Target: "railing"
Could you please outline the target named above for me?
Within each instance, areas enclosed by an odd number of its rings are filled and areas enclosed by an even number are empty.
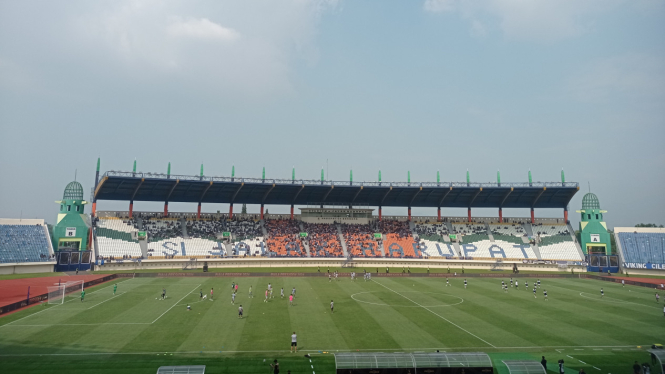
[[[578,182],[535,182],[531,183],[527,182],[509,183],[481,182],[374,182],[361,181],[359,182],[343,181],[300,179],[293,180],[289,179],[273,179],[251,178],[208,176],[182,175],[178,175],[159,173],[151,173],[115,171],[108,171],[104,173],[103,177],[110,177],[141,178],[152,179],[212,182],[230,182],[264,184],[297,185],[324,186],[381,187],[435,187],[448,188],[452,187],[475,188],[535,188],[539,189],[545,187],[579,187]]]

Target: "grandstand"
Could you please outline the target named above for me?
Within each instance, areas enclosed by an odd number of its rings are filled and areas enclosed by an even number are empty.
[[[368,224],[342,224],[341,229],[343,233],[348,253],[353,257],[382,257],[384,253],[380,247],[378,242],[374,237],[375,230]]]
[[[144,259],[210,258],[236,256],[263,256],[271,258],[347,259],[360,258],[468,260],[493,261],[500,259],[519,261],[583,261],[584,257],[567,224],[567,204],[579,188],[577,183],[562,182],[496,183],[457,183],[367,182],[312,180],[290,180],[225,177],[190,176],[135,172],[107,172],[97,179],[93,200],[93,215],[120,218],[117,222],[96,220],[97,254],[103,258]],[[97,200],[129,200],[129,211],[96,213]],[[164,212],[133,213],[134,201],[164,201]],[[198,202],[198,211],[194,213],[169,213],[168,202]],[[563,208],[564,219],[535,219],[534,208]],[[503,208],[531,208],[531,218],[503,220]],[[202,203],[229,203],[229,214],[201,214]],[[260,204],[261,210],[259,215],[233,214],[233,204]],[[264,215],[264,206],[270,204],[291,205],[290,215]],[[499,212],[498,218],[472,217],[471,209],[476,207],[496,207]],[[468,207],[468,217],[441,217],[441,207]],[[437,217],[411,217],[411,207],[437,207]],[[382,206],[401,206],[407,208],[407,216],[383,217]],[[144,244],[132,233],[145,231],[148,240]],[[307,205],[298,215],[294,211],[294,205]],[[378,206],[378,216],[374,214],[370,206]]]
[[[620,253],[623,268],[630,269],[659,270],[665,270],[665,229],[661,228],[638,228],[634,227],[622,228],[615,228],[615,237]]]
[[[48,229],[43,220],[39,219],[18,220],[14,219],[0,219],[0,264],[23,263],[35,263],[54,262],[54,257],[52,245]]]

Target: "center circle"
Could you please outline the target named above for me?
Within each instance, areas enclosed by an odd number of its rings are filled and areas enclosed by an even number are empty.
[[[418,308],[447,307],[461,304],[465,301],[460,297],[444,293],[411,291],[404,291],[397,293],[389,291],[368,291],[352,294],[351,298],[358,302],[374,305],[395,307]],[[426,294],[426,297],[422,297]]]

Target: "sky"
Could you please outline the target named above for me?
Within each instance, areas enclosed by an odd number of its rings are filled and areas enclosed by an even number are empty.
[[[53,224],[64,187],[75,178],[84,185],[87,199],[94,184],[95,163],[100,156],[102,170],[131,170],[135,158],[140,172],[164,172],[171,161],[173,174],[198,174],[202,163],[206,175],[229,176],[234,165],[237,177],[259,177],[264,166],[267,178],[290,178],[294,166],[297,178],[317,179],[323,166],[330,180],[347,180],[352,168],[355,181],[376,181],[380,169],[384,181],[405,181],[410,170],[412,181],[435,181],[438,170],[443,181],[464,181],[467,168],[473,182],[493,182],[500,169],[502,182],[525,182],[531,169],[534,181],[559,181],[562,168],[568,181],[580,182],[580,191],[568,206],[575,226],[583,195],[590,190],[598,196],[609,227],[650,223],[665,224],[665,146],[665,2],[653,0],[477,0],[352,1],[348,0],[168,1],[0,1],[0,218],[42,218]],[[99,202],[98,210],[127,210],[127,202]],[[163,204],[136,202],[135,211],[160,211]],[[536,210],[536,217],[562,217],[562,210]],[[170,211],[195,211],[195,204],[170,204]],[[203,212],[227,211],[228,206],[204,204]],[[504,210],[504,216],[529,216],[528,210]],[[465,216],[465,209],[443,209],[443,215]],[[477,209],[474,216],[497,216],[497,210]],[[435,209],[414,209],[414,215],[436,215]],[[406,215],[406,209],[390,208],[384,214]],[[268,207],[271,213],[287,212],[289,207]]]

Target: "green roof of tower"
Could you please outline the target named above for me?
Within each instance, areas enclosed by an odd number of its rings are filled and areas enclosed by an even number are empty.
[[[65,189],[63,196],[63,200],[83,200],[84,193],[82,185],[78,181],[73,181],[68,184]]]
[[[595,209],[600,210],[600,206],[599,201],[596,195],[592,193],[588,193],[584,195],[582,202],[582,209],[585,210],[593,210]]]

